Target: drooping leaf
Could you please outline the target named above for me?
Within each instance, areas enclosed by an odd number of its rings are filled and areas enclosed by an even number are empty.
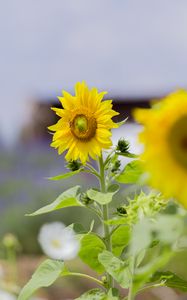
[[[41,208],[33,213],[27,215],[29,216],[33,216],[51,212],[52,211],[58,210],[62,208],[70,207],[75,206],[83,206],[83,204],[79,201],[78,196],[80,186],[76,186],[74,187],[69,189],[64,192],[53,202]]]
[[[84,235],[82,239],[81,240],[81,247],[79,252],[79,256],[82,260],[85,263],[91,267],[91,268],[99,273],[103,273],[104,272],[104,268],[100,262],[99,263],[98,257],[99,253],[104,252],[102,251],[106,249],[106,247],[103,241],[96,235],[92,233],[91,233]]]
[[[111,202],[114,195],[118,190],[117,185],[115,185],[115,190],[113,185],[113,188],[114,190],[110,192],[104,193],[98,191],[94,189],[89,189],[87,192],[87,196],[92,200],[93,200],[102,205],[105,205]]]
[[[30,296],[37,290],[42,287],[47,287],[49,286],[56,281],[56,279],[60,276],[63,271],[64,267],[64,263],[59,261],[54,261],[49,259],[45,261],[40,265],[32,276],[32,277],[29,281],[23,288],[20,293],[18,297],[18,300],[26,300],[30,299]]]
[[[127,164],[123,170],[120,174],[120,175],[116,177],[116,180],[121,183],[128,184],[137,183],[139,181],[140,177],[142,174],[142,169],[141,164],[139,160],[135,160]]]
[[[187,292],[187,281],[181,278],[175,274],[169,271],[165,271],[167,272],[156,272],[151,278],[151,282],[162,282],[162,284],[168,287],[174,288],[178,289],[183,292]]]
[[[128,244],[130,240],[131,232],[130,227],[128,226],[120,226],[113,232],[112,237],[112,248],[114,255],[119,256],[120,256],[123,250]]]
[[[81,168],[75,171],[70,172],[61,174],[56,176],[50,177],[47,178],[50,180],[55,180],[53,181],[67,179],[75,175],[76,175],[82,171],[84,170]]]
[[[107,251],[103,251],[103,252],[99,254],[99,260],[109,274],[124,288],[128,288],[130,282],[131,276],[130,267],[131,269],[130,262],[126,261],[125,262],[114,256],[111,252]]]

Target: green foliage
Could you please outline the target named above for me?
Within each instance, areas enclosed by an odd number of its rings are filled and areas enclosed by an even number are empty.
[[[121,183],[128,184],[137,183],[140,179],[140,178],[143,173],[142,166],[141,167],[141,162],[138,160],[133,160],[132,162],[128,163],[120,174],[116,178],[117,181]],[[128,156],[131,157],[133,156]]]
[[[99,260],[109,274],[119,283],[121,287],[126,288],[130,287],[129,286],[131,275],[130,277],[131,273],[130,267],[131,269],[130,262],[131,261],[125,261],[125,262],[114,256],[111,252],[107,251],[103,251],[100,255],[99,253]]]
[[[80,297],[75,299],[76,300],[119,300],[118,291],[115,289],[110,289],[108,293],[108,294],[99,289],[94,289],[85,293],[81,296]]]
[[[98,257],[99,253],[104,252],[102,251],[106,249],[106,247],[103,241],[96,235],[92,233],[91,233],[84,235],[82,239],[81,240],[81,247],[79,252],[79,256],[82,260],[82,261],[88,265],[94,270],[99,273],[103,273],[105,270],[101,263],[99,262]]]
[[[43,207],[33,213],[28,215],[29,216],[34,216],[42,214],[47,213],[64,208],[68,207],[77,206],[83,206],[83,204],[79,201],[79,197],[78,197],[80,189],[80,186],[76,186],[74,187],[69,189],[61,194],[55,201],[50,204]]]
[[[119,215],[108,221],[108,224],[112,225],[129,224],[129,225],[137,223],[138,221],[139,220],[145,217],[151,217],[155,216],[158,212],[166,207],[167,203],[167,202],[163,197],[162,195],[151,192],[149,194],[145,194],[142,190],[141,193],[137,195],[135,195],[134,199],[128,199],[129,204],[120,207],[120,211],[122,212],[124,208],[124,210],[125,214],[121,214],[118,208]]]
[[[183,292],[187,292],[187,281],[185,280],[184,280],[175,274],[169,271],[165,271],[167,272],[158,272],[154,273],[154,274],[151,278],[151,282],[155,282],[159,283],[163,286],[172,287],[170,288],[175,288]]]
[[[115,193],[119,190],[119,186],[117,184],[113,184],[115,185],[112,185],[109,189],[107,193],[103,193],[98,191],[94,189],[89,189],[87,192],[87,196],[92,200],[93,200],[102,205],[105,205],[111,202]]]
[[[91,290],[85,293],[78,298],[74,299],[77,300],[107,300],[106,295],[102,290],[98,289],[95,289]]]
[[[166,247],[162,249],[162,250],[158,255],[153,258],[152,258],[150,262],[144,266],[136,269],[134,270],[133,281],[133,293],[136,294],[139,289],[147,282],[148,282],[151,276],[159,269],[163,268],[169,261],[174,254],[170,248],[168,247]]]
[[[114,231],[112,235],[112,250],[115,256],[120,256],[123,250],[128,244],[130,240],[131,232],[130,227],[126,225],[122,225],[122,226],[117,227]]]
[[[70,172],[67,173],[63,173],[59,175],[51,177],[48,177],[49,180],[56,180],[54,181],[59,180],[67,179],[69,178],[80,173],[80,172],[84,170],[81,168],[80,169]]]
[[[59,261],[55,261],[48,259],[41,264],[32,276],[32,277],[28,283],[24,286],[20,293],[18,297],[18,300],[28,300],[33,293],[37,290],[42,287],[47,287],[54,283],[59,276],[63,273],[64,267],[64,263]]]

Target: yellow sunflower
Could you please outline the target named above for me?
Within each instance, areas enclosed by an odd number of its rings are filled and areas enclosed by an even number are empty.
[[[67,161],[80,159],[84,165],[89,158],[89,156],[95,160],[96,157],[101,155],[101,150],[110,148],[112,144],[111,139],[111,129],[119,126],[112,121],[112,117],[118,115],[117,111],[112,110],[112,100],[108,100],[101,102],[106,92],[99,93],[95,87],[89,90],[85,82],[75,84],[75,97],[63,90],[63,97],[58,97],[64,109],[52,108],[60,118],[56,124],[49,127],[50,130],[55,132],[53,136],[53,140],[51,146],[58,149],[58,153],[60,154],[67,150],[65,158]]]
[[[154,104],[151,109],[136,109],[134,113],[135,119],[139,122],[144,125],[144,129],[140,134],[140,140],[144,145],[144,151],[142,155],[142,160],[144,161],[145,169],[149,176],[149,183],[155,188],[160,190],[168,197],[174,197],[186,207],[187,207],[187,91],[183,90],[180,90],[169,95],[160,101]]]

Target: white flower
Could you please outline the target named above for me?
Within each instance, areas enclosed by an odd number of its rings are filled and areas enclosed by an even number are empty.
[[[5,291],[1,290],[0,291],[0,300],[16,300],[16,297],[13,295]]]
[[[43,225],[40,230],[38,238],[38,240],[40,244],[42,249],[46,255],[53,259],[66,260],[70,260],[76,257],[77,254],[79,250],[79,243],[75,236],[74,232],[71,228],[67,227],[62,223],[58,222],[54,222],[52,223],[48,223]]]

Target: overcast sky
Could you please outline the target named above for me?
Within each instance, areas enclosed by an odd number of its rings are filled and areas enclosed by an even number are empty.
[[[10,141],[16,134],[23,123],[27,119],[30,106],[30,99],[48,97],[60,94],[62,88],[71,91],[76,81],[86,80],[90,86],[96,86],[101,89],[107,89],[111,95],[141,95],[163,94],[180,87],[187,88],[187,0],[70,0],[2,0],[0,14],[0,94],[0,135]]]

